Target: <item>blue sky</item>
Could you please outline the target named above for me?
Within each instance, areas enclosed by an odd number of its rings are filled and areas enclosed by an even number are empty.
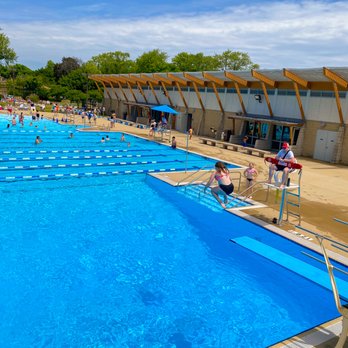
[[[5,34],[10,38],[11,46],[18,54],[18,62],[34,69],[45,66],[49,59],[59,63],[63,57],[76,57],[86,61],[93,56],[106,52],[121,51],[130,53],[132,59],[147,51],[158,48],[166,52],[172,57],[181,52],[212,54],[220,53],[228,49],[248,52],[252,60],[263,68],[348,66],[348,1],[320,0],[309,1],[233,0],[197,0],[193,1],[137,0],[103,0],[99,2],[87,0],[33,0],[29,2],[22,0],[0,0],[0,26]]]

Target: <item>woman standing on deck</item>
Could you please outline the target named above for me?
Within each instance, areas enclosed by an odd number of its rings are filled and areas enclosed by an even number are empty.
[[[229,172],[225,164],[219,161],[215,165],[215,172],[211,176],[204,189],[204,193],[206,190],[213,183],[214,179],[218,182],[218,186],[211,188],[211,192],[215,199],[219,202],[221,206],[225,209],[228,201],[228,196],[234,191],[234,186],[230,178]],[[222,194],[224,198],[224,202],[223,203],[218,194]]]

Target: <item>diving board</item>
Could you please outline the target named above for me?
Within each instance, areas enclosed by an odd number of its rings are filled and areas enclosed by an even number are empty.
[[[331,291],[332,289],[329,276],[327,272],[319,269],[309,264],[272,247],[251,238],[243,236],[231,239],[231,241],[251,251],[272,261],[285,268],[306,278]],[[336,277],[336,281],[339,292],[341,298],[347,301],[348,299],[348,283]]]

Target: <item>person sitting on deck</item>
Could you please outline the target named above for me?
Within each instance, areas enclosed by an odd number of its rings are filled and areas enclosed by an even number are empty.
[[[242,146],[245,147],[248,145],[247,142],[249,138],[247,137],[249,136],[244,136],[241,143]]]
[[[225,209],[228,202],[228,197],[234,190],[234,186],[230,178],[229,171],[223,162],[218,161],[215,165],[215,172],[211,174],[210,178],[205,187],[203,192],[206,192],[206,189],[213,183],[214,179],[218,182],[218,186],[211,188],[211,192],[215,199],[219,202],[221,206]],[[222,194],[224,198],[224,202],[223,203],[219,197],[219,194]]]
[[[290,150],[290,146],[287,142],[283,142],[282,148],[277,154],[275,158],[278,160],[278,164],[271,164],[269,168],[269,172],[268,183],[271,183],[272,178],[274,171],[283,171],[282,180],[280,186],[280,188],[284,188],[287,181],[288,176],[290,168],[286,165],[289,163],[294,163],[295,161],[294,153]]]

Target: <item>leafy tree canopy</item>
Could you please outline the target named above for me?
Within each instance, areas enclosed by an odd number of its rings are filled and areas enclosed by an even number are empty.
[[[157,49],[144,53],[136,59],[135,63],[136,67],[135,68],[136,72],[141,73],[165,72],[170,70],[171,65],[167,61],[168,57],[167,53],[163,52]]]
[[[209,71],[218,70],[218,60],[214,57],[210,56],[206,56],[202,53],[192,54],[185,52],[181,52],[175,56],[172,60],[173,65],[176,71],[184,71],[188,72],[203,71]]]
[[[0,32],[0,65],[4,65],[2,64],[8,65],[16,61],[17,60],[17,56],[15,52],[11,47],[10,49],[10,41],[8,37],[3,33]],[[1,32],[1,27],[0,30]]]
[[[61,63],[59,63],[55,64],[54,69],[54,74],[56,79],[58,80],[62,77],[69,74],[70,72],[79,68],[81,68],[80,67],[82,63],[80,59],[71,57],[63,57]]]
[[[259,68],[259,65],[252,62],[248,54],[248,53],[236,51],[226,50],[228,51],[224,51],[222,54],[216,55],[215,54],[215,58],[218,62],[218,69],[221,70],[247,70],[255,68]]]
[[[130,58],[129,53],[120,52],[119,50],[114,52],[110,52],[101,54],[97,56],[92,57],[91,61],[97,67],[101,74],[114,74],[129,73],[134,71],[134,62]]]

